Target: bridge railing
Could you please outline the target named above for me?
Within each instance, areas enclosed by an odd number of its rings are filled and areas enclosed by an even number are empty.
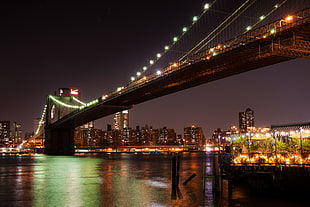
[[[172,73],[185,68],[193,64],[203,61],[207,61],[220,54],[222,54],[255,41],[263,39],[267,39],[275,37],[277,33],[281,32],[302,24],[309,21],[310,17],[310,7],[301,11],[295,13],[284,18],[271,23],[249,31],[235,38],[209,48],[190,56],[183,60],[178,61],[164,68],[160,71],[144,76],[135,81],[131,82],[125,86],[104,96],[103,95],[103,100],[110,100],[115,98],[122,94],[130,92],[140,87],[148,84],[164,76],[166,76]]]

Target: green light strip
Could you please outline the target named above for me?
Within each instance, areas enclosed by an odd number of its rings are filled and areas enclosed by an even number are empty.
[[[92,101],[87,103],[82,106],[79,107],[80,111],[81,110],[85,108],[96,104],[99,103],[99,99],[96,99]]]
[[[81,108],[79,106],[71,105],[64,103],[58,100],[54,97],[51,95],[49,95],[49,99],[50,98],[55,102],[61,105],[69,108],[74,108],[76,109]]]
[[[72,96],[73,100],[74,100],[79,103],[83,105],[87,104],[83,102],[76,98],[77,97]]]

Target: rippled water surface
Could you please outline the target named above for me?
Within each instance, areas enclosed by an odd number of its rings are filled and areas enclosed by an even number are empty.
[[[180,174],[179,193],[173,195],[171,182],[172,162],[173,154],[151,154],[113,153],[111,154],[101,154],[66,156],[49,156],[40,154],[32,156],[0,156],[0,206],[32,206],[36,207],[51,206],[59,207],[66,206],[114,206],[119,207],[123,206],[134,207],[151,206],[155,207],[174,206],[262,206],[297,206],[296,203],[284,202],[277,200],[250,197],[245,190],[234,188],[232,198],[228,199],[224,186],[223,196],[215,198],[212,192],[213,168],[212,155],[204,153],[180,153]],[[197,175],[185,185],[181,184],[195,173]]]

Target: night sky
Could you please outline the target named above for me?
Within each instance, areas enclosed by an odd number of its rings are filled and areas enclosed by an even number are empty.
[[[40,117],[45,103],[46,95],[53,94],[56,89],[63,87],[78,87],[82,94],[82,100],[86,102],[96,98],[126,84],[132,76],[154,56],[182,27],[191,23],[191,18],[195,15],[200,15],[204,1],[200,0],[114,1],[11,1],[0,2],[0,66],[1,70],[0,87],[0,120],[8,120],[22,124],[24,132],[32,132],[34,119]],[[143,126],[146,124],[155,128],[166,127],[175,128],[178,134],[183,134],[183,127],[194,124],[203,127],[205,135],[209,137],[216,128],[228,129],[232,125],[238,125],[238,113],[249,107],[253,109],[255,114],[255,126],[262,127],[278,124],[306,122],[310,121],[310,97],[309,93],[310,61],[303,59],[297,59],[252,71],[209,83],[159,98],[137,105],[130,111],[130,125],[133,129],[137,125]],[[95,127],[105,129],[107,123],[112,123],[112,117],[110,116],[95,122]]]

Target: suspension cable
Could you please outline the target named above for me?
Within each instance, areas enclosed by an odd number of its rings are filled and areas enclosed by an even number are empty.
[[[217,30],[224,24],[229,20],[241,9],[251,0],[247,0],[238,8],[227,18],[217,27],[203,39],[190,50],[184,55],[180,58],[179,59],[178,61],[181,61],[189,55],[195,50],[195,51],[199,51],[200,49],[206,45],[205,43],[202,47],[199,46],[204,43],[203,42],[211,36]],[[255,0],[249,5],[251,5],[257,0]],[[201,48],[199,48],[198,50],[195,48],[199,47]],[[208,44],[210,41],[212,40],[208,41]],[[248,8],[247,6],[246,10]]]

